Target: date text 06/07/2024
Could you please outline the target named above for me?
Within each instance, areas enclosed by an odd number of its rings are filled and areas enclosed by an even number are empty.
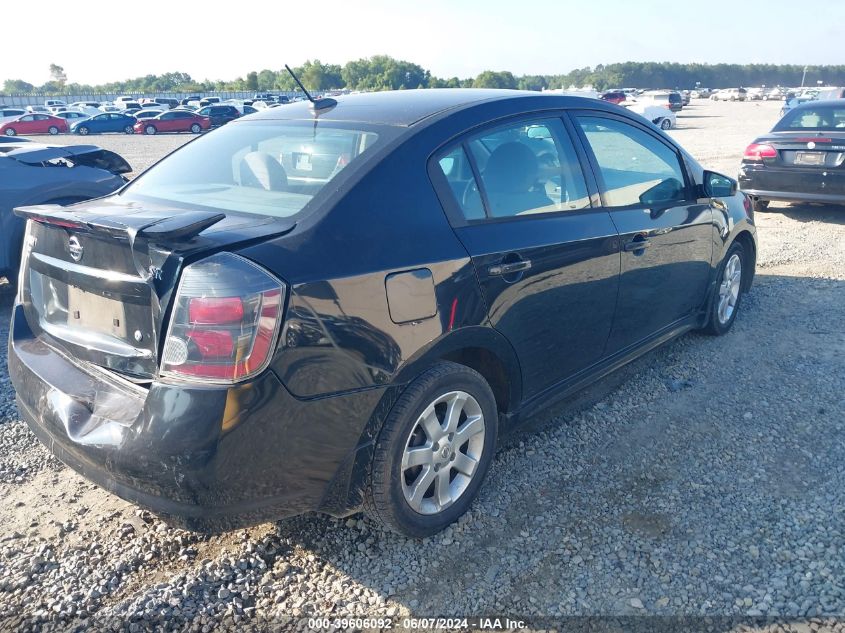
[[[381,630],[428,630],[432,629],[449,630],[464,630],[468,628],[482,630],[521,630],[527,626],[524,620],[494,617],[468,618],[445,618],[407,617],[397,620],[389,617],[379,618],[313,618],[308,621],[309,628],[313,630],[328,630],[364,629],[375,628]]]

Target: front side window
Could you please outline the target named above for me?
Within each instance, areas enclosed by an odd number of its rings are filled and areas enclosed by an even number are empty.
[[[659,204],[685,200],[686,194],[684,174],[677,153],[656,138],[636,126],[614,119],[578,115],[577,119],[595,156],[605,186],[604,201],[607,206],[616,207]]]
[[[290,217],[299,213],[314,196],[353,164],[366,160],[373,152],[372,148],[395,136],[396,131],[386,126],[374,126],[336,127],[332,124],[292,121],[274,122],[243,123],[224,127],[185,146],[150,169],[124,189],[121,194],[129,199],[150,199],[157,202],[277,217]]]
[[[574,148],[559,118],[514,124],[477,135],[443,155],[438,163],[467,220],[510,217],[532,214],[577,210],[590,207],[590,202],[584,177]],[[470,166],[467,151],[482,181],[477,182]]]

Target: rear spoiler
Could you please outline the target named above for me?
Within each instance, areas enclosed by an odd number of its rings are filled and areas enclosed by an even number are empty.
[[[73,210],[56,205],[38,205],[26,207],[15,208],[14,213],[20,217],[41,223],[79,231],[108,235],[113,237],[133,239],[139,236],[157,240],[188,240],[227,217],[223,213],[218,212],[194,211],[180,212],[174,215],[152,212],[114,216],[84,217],[76,214]]]

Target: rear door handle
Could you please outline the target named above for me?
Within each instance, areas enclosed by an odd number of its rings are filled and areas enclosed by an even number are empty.
[[[650,247],[651,243],[648,239],[644,238],[636,238],[624,244],[623,251],[630,252],[642,250]]]
[[[523,271],[530,269],[532,264],[530,260],[519,260],[519,261],[502,264],[493,265],[488,268],[488,273],[491,275],[508,275]]]

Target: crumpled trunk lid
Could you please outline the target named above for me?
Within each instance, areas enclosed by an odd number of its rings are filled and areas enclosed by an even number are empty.
[[[186,264],[211,253],[280,235],[293,229],[291,222],[274,218],[226,214],[217,211],[185,210],[133,203],[126,204],[114,197],[67,207],[47,205],[15,209],[17,214],[30,220],[25,238],[20,293],[27,320],[34,333],[47,338],[73,358],[113,370],[137,381],[151,380],[157,374],[161,335],[166,329],[164,320],[182,269]]]

